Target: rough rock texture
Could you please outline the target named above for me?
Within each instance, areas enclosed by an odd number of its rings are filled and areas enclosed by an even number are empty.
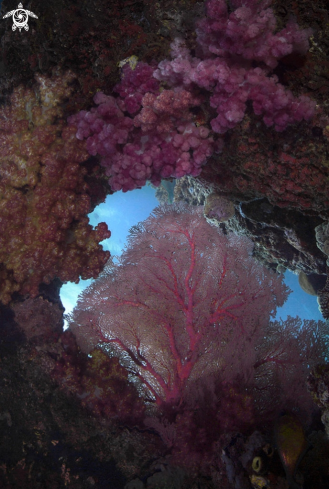
[[[266,197],[271,204],[290,209],[296,209],[309,215],[318,215],[325,220],[329,214],[329,200],[327,191],[329,180],[329,166],[326,160],[326,141],[323,134],[326,122],[319,123],[322,137],[315,139],[312,132],[312,126],[301,125],[297,133],[289,128],[279,136],[273,132],[270,133],[255,121],[245,118],[238,130],[229,135],[225,143],[222,154],[208,162],[200,177],[201,181],[205,182],[215,190],[230,193],[239,193],[241,200]]]
[[[282,271],[287,268],[296,273],[302,271],[306,274],[326,275],[326,257],[317,246],[314,229],[322,219],[315,216],[304,216],[302,212],[293,209],[289,210],[271,205],[266,198],[240,202],[234,193],[231,198],[235,200],[236,213],[229,221],[219,224],[224,229],[233,231],[239,234],[245,234],[256,243],[254,255],[272,269],[278,269]],[[205,205],[210,190],[192,177],[184,177],[175,185],[175,201],[182,200],[192,205]]]
[[[329,256],[329,222],[325,222],[315,228],[316,239],[316,243],[318,247],[325,255]],[[327,264],[329,267],[329,257],[327,260]]]
[[[295,272],[301,270],[308,274],[310,273],[325,274],[325,264],[323,254],[318,252],[315,241],[314,227],[319,218],[304,216],[296,210],[285,210],[270,205],[266,199],[261,199],[246,203],[241,203],[240,208],[240,215],[237,220],[241,223],[241,216],[242,222],[253,237],[256,244],[255,256],[266,258]]]
[[[174,190],[174,202],[184,201],[190,205],[204,205],[206,197],[211,193],[211,190],[201,183],[196,179],[190,176],[184,176],[176,181],[176,184]]]
[[[329,319],[329,272],[327,267],[327,276],[325,285],[322,290],[319,291],[318,304],[319,302],[319,308],[322,314],[325,319]]]
[[[323,365],[319,365],[314,368],[308,378],[307,385],[310,392],[316,404],[321,408],[322,414],[322,418],[321,418],[326,430],[327,436],[329,436],[329,367],[328,363]]]

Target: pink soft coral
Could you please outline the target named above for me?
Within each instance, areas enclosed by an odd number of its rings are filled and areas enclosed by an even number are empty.
[[[200,21],[197,28],[197,57],[193,57],[183,42],[177,39],[172,45],[172,60],[161,61],[156,69],[144,63],[139,63],[133,71],[128,64],[123,69],[121,82],[114,89],[119,95],[118,99],[98,92],[94,99],[98,107],[89,112],[83,111],[69,118],[69,122],[78,126],[77,138],[88,138],[87,147],[91,155],[99,154],[113,190],[126,191],[142,187],[148,180],[158,187],[162,178],[177,178],[187,175],[197,176],[210,155],[221,150],[223,142],[219,139],[215,145],[209,130],[204,126],[198,127],[194,112],[206,99],[219,115],[211,121],[212,131],[222,134],[236,126],[244,117],[247,101],[251,99],[255,114],[262,115],[266,125],[282,131],[290,124],[311,118],[316,104],[304,95],[296,99],[290,91],[279,84],[276,76],[269,77],[271,71],[282,56],[295,52],[303,54],[307,52],[310,29],[301,30],[296,23],[290,21],[285,29],[274,35],[275,17],[268,0],[258,3],[254,0],[232,2],[237,9],[229,14],[225,0],[209,0],[206,4],[207,17]],[[165,88],[161,91],[159,82],[166,82]],[[253,68],[252,62],[261,65]]]
[[[98,108],[92,108],[90,112],[82,111],[69,118],[69,123],[78,126],[77,139],[87,138],[87,149],[91,155],[99,154],[113,190],[127,191],[144,186],[148,180],[158,187],[162,178],[174,177],[178,178],[187,174],[195,176],[200,174],[202,166],[214,151],[212,139],[207,128],[203,126],[197,127],[194,122],[191,108],[199,106],[201,101],[191,92],[178,87],[173,90],[163,90],[160,94],[158,82],[153,78],[153,69],[144,63],[139,63],[133,72],[128,65],[123,68],[124,75],[122,81],[115,89],[122,96],[118,99],[99,93],[93,98]]]
[[[275,68],[282,57],[292,53],[305,54],[309,48],[308,40],[312,33],[312,29],[300,29],[295,21],[290,20],[285,28],[275,34],[276,22],[274,11],[269,7],[273,0],[233,0],[231,3],[235,10],[229,14],[226,0],[209,0],[206,4],[206,17],[199,22],[197,28],[197,41],[203,56],[207,58],[214,55],[224,58],[232,58],[237,55],[245,59],[264,63],[271,68]]]
[[[244,118],[247,100],[252,100],[255,114],[264,116],[263,120],[268,127],[274,125],[276,131],[282,131],[290,124],[304,120],[309,120],[314,114],[315,102],[304,96],[295,98],[290,91],[279,84],[276,76],[268,77],[270,70],[276,67],[280,58],[292,53],[305,54],[309,47],[308,39],[312,33],[312,29],[302,29],[291,19],[286,28],[275,34],[276,21],[273,10],[268,7],[271,2],[266,0],[259,3],[255,0],[248,0],[244,2],[237,0],[233,2],[233,6],[238,8],[229,14],[225,0],[209,0],[206,4],[207,16],[197,24],[197,58],[192,56],[182,41],[177,39],[172,45],[172,61],[166,60],[160,62],[154,75],[158,80],[165,81],[173,86],[182,86],[190,90],[195,85],[211,92],[210,105],[217,110],[218,116],[211,121],[213,131],[221,134],[234,127]],[[261,64],[255,68],[251,66],[251,61]]]

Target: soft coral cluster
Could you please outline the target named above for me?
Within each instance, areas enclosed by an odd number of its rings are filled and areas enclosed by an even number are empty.
[[[276,20],[273,10],[269,7],[273,0],[233,0],[229,3],[236,9],[229,14],[226,0],[209,0],[206,4],[206,17],[198,23],[197,31],[197,42],[204,56],[209,57],[214,54],[220,57],[231,58],[235,55],[241,56],[245,59],[264,63],[271,68],[276,68],[279,59],[293,52],[296,53],[305,54],[309,48],[308,39],[312,33],[312,29],[300,29],[295,21],[290,20],[284,29],[274,34],[276,27]]]
[[[81,139],[88,138],[87,147],[90,154],[99,155],[109,177],[112,189],[125,191],[144,186],[147,180],[158,186],[162,178],[200,175],[202,166],[213,152],[221,149],[222,141],[215,145],[208,129],[204,126],[197,127],[194,115],[195,109],[208,99],[218,115],[211,122],[212,131],[222,134],[236,126],[244,117],[247,101],[252,100],[255,115],[262,115],[266,126],[274,126],[277,131],[282,131],[290,124],[311,118],[316,104],[305,96],[297,98],[280,84],[277,77],[269,75],[281,57],[291,53],[305,54],[308,48],[308,37],[312,34],[310,29],[301,30],[295,22],[290,21],[285,29],[274,34],[276,24],[273,10],[268,8],[269,0],[258,3],[254,0],[249,0],[244,4],[239,0],[232,3],[236,10],[229,14],[225,0],[209,0],[206,4],[207,17],[200,21],[197,28],[197,57],[193,57],[182,41],[176,40],[172,45],[172,60],[161,61],[157,68],[140,62],[134,70],[128,64],[124,67],[121,82],[113,89],[120,94],[118,98],[98,93],[93,100],[99,106],[88,111],[82,111],[68,119],[69,123],[78,125],[77,137]],[[166,82],[167,86],[162,92],[159,81]],[[202,89],[204,97],[199,96]]]
[[[56,346],[56,361],[51,362],[51,356],[45,354],[41,361],[43,367],[58,384],[63,391],[70,395],[76,396],[80,401],[82,406],[94,416],[109,419],[119,419],[121,423],[134,424],[142,418],[145,408],[143,400],[139,398],[137,389],[128,379],[129,372],[119,364],[118,358],[109,358],[105,353],[98,349],[92,351],[88,357],[80,352],[70,332],[64,332]]]
[[[266,126],[274,126],[276,131],[282,131],[290,124],[311,118],[314,113],[315,103],[304,95],[296,99],[291,92],[279,84],[276,76],[269,77],[270,70],[276,67],[279,59],[291,53],[305,54],[309,48],[308,39],[313,30],[309,29],[301,30],[295,22],[290,21],[285,29],[275,34],[276,21],[272,9],[265,8],[272,2],[268,0],[259,3],[254,0],[249,0],[243,4],[240,0],[233,2],[236,10],[229,14],[225,0],[209,0],[206,5],[207,17],[198,22],[197,33],[197,53],[200,57],[193,57],[182,41],[176,40],[172,45],[172,61],[167,60],[160,62],[154,76],[159,80],[165,81],[175,86],[182,86],[186,89],[191,89],[194,85],[211,92],[210,104],[217,112],[217,117],[211,121],[212,130],[221,134],[234,127],[244,118],[247,100],[252,100],[255,115],[262,115]],[[251,62],[260,64],[254,68]]]
[[[127,191],[144,186],[148,179],[157,187],[163,178],[171,177],[178,178],[186,174],[197,176],[201,171],[201,167],[213,152],[213,141],[206,127],[194,125],[191,109],[200,105],[201,99],[195,96],[189,91],[179,88],[172,90],[164,90],[160,93],[159,84],[153,77],[153,68],[144,63],[139,63],[134,71],[127,64],[123,70],[123,80],[115,89],[121,96],[117,99],[112,96],[107,96],[100,92],[95,95],[94,100],[98,107],[92,108],[90,112],[82,111],[69,118],[69,123],[78,125],[77,139],[88,138],[87,149],[91,155],[101,155],[101,161],[106,170],[112,190],[120,190]]]
[[[37,76],[38,85],[31,89],[26,89],[21,86],[15,89],[10,100],[11,104],[0,110],[0,143],[1,149],[0,196],[0,301],[8,304],[14,291],[33,296],[38,295],[38,287],[41,282],[48,283],[56,276],[63,281],[78,281],[80,276],[84,278],[96,277],[109,257],[109,252],[104,252],[99,242],[111,235],[105,223],[100,223],[94,231],[88,223],[87,213],[90,209],[90,198],[88,185],[84,180],[85,170],[80,163],[87,159],[88,155],[83,144],[75,138],[75,128],[66,126],[63,116],[62,101],[72,93],[71,83],[75,77],[70,73],[63,74],[57,73],[51,78]]]
[[[56,304],[39,296],[33,299],[30,298],[21,302],[12,302],[11,309],[15,315],[15,323],[24,334],[29,344],[27,348],[22,350],[22,356],[27,355],[29,360],[41,367],[41,371],[49,375],[67,395],[76,397],[81,403],[93,416],[111,419],[119,418],[121,422],[135,422],[142,417],[145,408],[143,400],[139,398],[136,388],[128,380],[129,372],[119,364],[118,358],[110,358],[100,350],[94,350],[89,356],[82,354],[71,332],[67,331],[63,332],[63,326],[62,309]]]

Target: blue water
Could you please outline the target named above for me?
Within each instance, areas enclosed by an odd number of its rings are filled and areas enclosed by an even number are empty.
[[[153,210],[159,203],[155,197],[155,189],[149,186],[145,186],[144,188],[124,193],[120,191],[113,194],[107,197],[106,202],[98,206],[89,216],[91,224],[95,226],[100,222],[106,222],[112,234],[110,238],[102,242],[103,249],[111,251],[111,255],[120,255],[125,244],[127,236],[131,227],[141,221],[145,220]],[[318,320],[323,319],[318,307],[316,297],[306,294],[300,287],[298,283],[298,276],[288,271],[285,274],[285,283],[293,290],[283,307],[278,309],[276,318],[285,320],[289,314],[292,317],[298,316],[302,319],[313,319]],[[61,298],[67,313],[73,309],[76,303],[78,296],[86,286],[90,284],[92,280],[81,280],[79,284],[68,283],[62,286],[61,293]]]
[[[144,220],[149,216],[153,209],[159,205],[158,201],[155,197],[155,190],[149,186],[145,186],[141,189],[137,189],[133,191],[124,193],[121,191],[116,192],[112,195],[107,196],[105,203],[99,205],[95,209],[89,216],[90,222],[94,227],[100,222],[106,222],[111,232],[111,237],[102,242],[103,249],[111,251],[111,255],[120,255],[125,244],[127,236],[131,227],[139,222]],[[61,296],[62,302],[65,308],[65,313],[69,313],[74,307],[76,303],[78,295],[91,283],[91,280],[80,280],[79,284],[69,283],[63,285],[61,289]]]

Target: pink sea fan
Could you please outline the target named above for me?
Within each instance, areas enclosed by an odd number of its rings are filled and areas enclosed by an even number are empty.
[[[153,399],[159,404],[180,402],[189,384],[224,367],[225,350],[230,343],[236,352],[235,369],[240,372],[249,370],[243,365],[258,361],[256,349],[247,347],[256,344],[268,322],[275,314],[277,306],[281,306],[287,297],[287,290],[280,276],[266,269],[252,258],[252,243],[249,239],[231,234],[226,236],[208,224],[202,215],[202,208],[193,208],[183,205],[158,207],[147,220],[132,229],[127,247],[117,265],[110,262],[99,279],[94,282],[81,296],[71,318],[71,326],[85,352],[91,349],[100,341],[108,343],[137,376]],[[248,348],[247,358],[238,353]]]

